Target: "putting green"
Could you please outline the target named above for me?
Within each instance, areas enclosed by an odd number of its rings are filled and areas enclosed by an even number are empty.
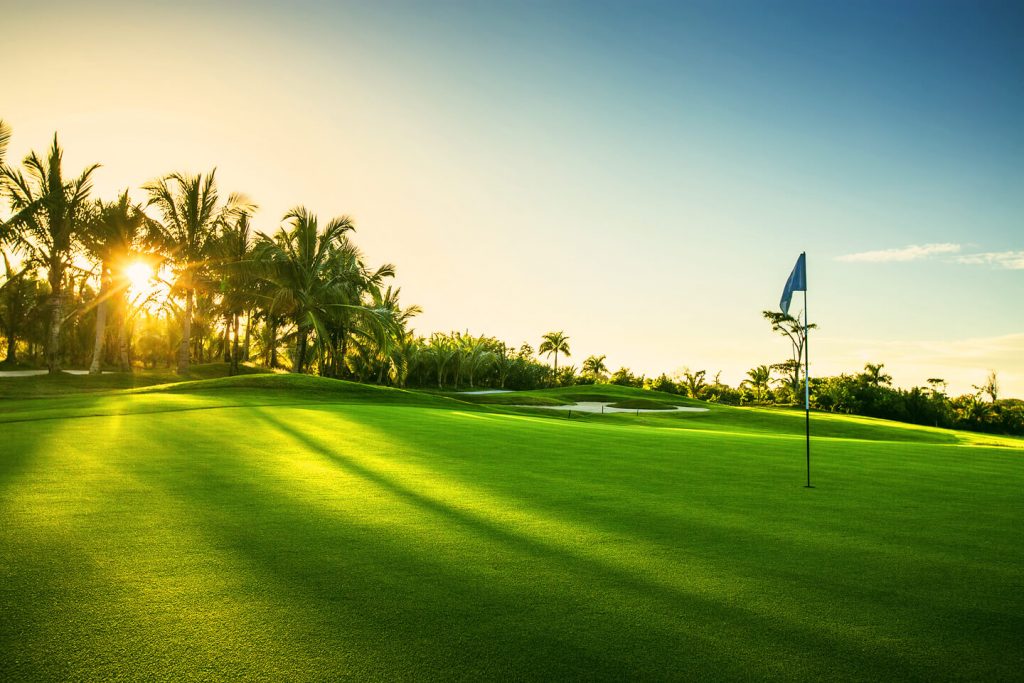
[[[578,420],[310,378],[248,377],[134,391],[1,402],[0,415],[0,671],[24,680],[102,678],[390,679],[861,678],[1016,678],[1024,667],[1024,551],[1019,526],[1024,500],[1024,451],[1021,442],[832,416],[815,419],[824,436],[815,442],[815,489],[803,489],[802,415],[714,406],[707,414],[597,415]]]

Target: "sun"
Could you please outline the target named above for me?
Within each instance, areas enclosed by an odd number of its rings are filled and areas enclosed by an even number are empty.
[[[138,293],[144,292],[152,289],[153,285],[152,281],[154,274],[152,267],[144,261],[134,261],[125,267],[124,274],[129,284],[130,289]]]

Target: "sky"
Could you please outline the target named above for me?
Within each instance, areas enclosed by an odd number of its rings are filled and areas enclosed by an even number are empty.
[[[534,2],[62,2],[0,1],[0,38],[8,64],[0,83],[0,116],[14,128],[9,160],[43,147],[58,130],[70,170],[99,161],[95,192],[109,197],[171,171],[216,171],[223,192],[243,191],[261,207],[255,224],[269,233],[291,206],[302,204],[322,216],[351,215],[370,264],[395,263],[404,303],[425,309],[413,324],[418,332],[466,330],[536,347],[544,331],[565,330],[577,365],[589,354],[607,354],[607,365],[649,374],[701,368],[735,385],[749,368],[786,359],[789,343],[773,334],[760,311],[777,308],[782,287],[800,251],[807,251],[812,376],[859,371],[866,362],[882,362],[901,387],[944,377],[954,393],[967,392],[995,369],[1005,394],[1024,397],[1024,53],[1024,5],[1018,2]]]

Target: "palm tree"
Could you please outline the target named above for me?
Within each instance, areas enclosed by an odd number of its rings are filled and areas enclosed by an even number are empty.
[[[9,125],[0,118],[0,195],[3,192],[5,183],[5,176],[2,172],[7,149],[12,135],[12,131]],[[0,219],[0,240],[3,240],[5,236],[5,223]]]
[[[133,204],[126,189],[114,202],[97,201],[88,228],[84,233],[82,241],[89,254],[98,261],[100,269],[100,291],[96,302],[97,308],[93,355],[89,370],[90,374],[99,374],[101,370],[101,361],[109,303],[116,297],[121,299],[122,326],[126,326],[124,295],[130,283],[124,271],[135,255],[143,237],[143,228],[152,224],[139,205]]]
[[[891,383],[892,379],[891,375],[885,374],[882,370],[885,364],[877,364],[867,363],[865,366],[865,371],[858,376],[866,385],[877,388],[883,385],[887,385]]]
[[[972,385],[974,389],[981,393],[988,394],[993,405],[997,402],[1000,389],[997,373],[994,370],[989,372],[984,383],[981,385]]]
[[[352,250],[347,249],[345,234],[353,229],[352,221],[346,216],[331,219],[321,232],[317,216],[300,206],[289,211],[282,219],[288,223],[272,237],[261,236],[254,249],[251,266],[258,277],[272,285],[271,290],[263,295],[272,311],[286,311],[296,324],[296,358],[295,371],[302,372],[306,367],[310,334],[315,333],[315,341],[320,351],[320,362],[324,364],[325,348],[331,338],[330,331],[332,323],[340,314],[353,311],[364,315],[376,324],[382,324],[388,317],[387,312],[377,310],[362,304],[358,298],[350,296],[357,271],[350,267]]]
[[[69,181],[65,180],[62,167],[62,152],[56,133],[49,152],[44,159],[32,151],[23,162],[26,174],[4,165],[0,167],[0,182],[6,185],[14,214],[5,226],[14,232],[16,241],[33,263],[45,269],[50,287],[46,350],[47,367],[50,374],[60,373],[60,330],[64,321],[64,279],[87,216],[87,202],[91,187],[91,177],[98,165],[90,165],[77,177]]]
[[[0,166],[3,165],[6,152],[12,133],[10,126],[0,119]]]
[[[976,394],[966,395],[957,399],[957,413],[960,420],[973,426],[977,427],[985,423],[992,411],[992,405],[981,401],[981,392]]]
[[[706,370],[692,371],[688,368],[683,369],[682,383],[686,389],[689,397],[698,399],[707,387]]]
[[[434,333],[431,337],[426,350],[427,355],[433,360],[437,381],[438,389],[442,388],[446,372],[447,367],[457,355],[458,351],[451,338],[441,333]]]
[[[16,353],[17,341],[21,332],[27,325],[36,311],[41,299],[45,297],[43,284],[37,280],[30,264],[18,270],[12,265],[7,253],[0,251],[4,265],[5,279],[0,289],[0,327],[5,335],[7,344],[6,355],[3,363],[13,367],[17,362]]]
[[[470,389],[474,388],[474,380],[477,374],[489,368],[495,361],[496,355],[491,349],[491,342],[482,335],[476,338],[467,335],[464,339],[464,345],[465,355],[464,359]]]
[[[562,353],[566,356],[571,356],[568,343],[569,337],[566,336],[562,330],[557,332],[548,332],[542,336],[542,343],[537,351],[543,355],[547,355],[554,354],[554,374],[557,379],[558,373],[558,354]]]
[[[5,175],[2,171],[4,167],[4,160],[12,133],[11,128],[0,118],[0,195],[3,191],[5,182]],[[0,219],[0,243],[5,239],[6,226],[4,222]],[[5,281],[10,283],[10,280]]]
[[[606,355],[591,355],[582,363],[582,369],[584,374],[592,377],[596,380],[604,379],[607,375],[608,369],[605,363]]]
[[[215,180],[216,168],[204,176],[172,173],[143,187],[151,195],[148,205],[157,207],[163,218],[160,240],[170,256],[175,269],[176,288],[184,294],[185,303],[182,321],[182,336],[178,354],[177,373],[186,375],[189,371],[193,304],[198,276],[207,263],[218,226],[228,217],[239,211],[251,211],[254,207],[240,195],[231,195],[223,206],[219,205],[219,196]]]
[[[350,337],[363,344],[361,351],[379,360],[382,352],[386,353],[404,322],[397,319],[403,314],[398,305],[398,290],[382,291],[384,281],[395,275],[395,267],[387,263],[376,269],[367,268],[362,253],[345,234],[334,247],[332,268],[337,284],[333,292],[335,304],[326,320],[328,325],[325,336],[318,345],[321,353],[321,374],[339,377],[347,372],[347,361]],[[419,313],[418,309],[410,312],[407,319]],[[375,347],[372,351],[365,347]],[[371,364],[378,362],[371,359]]]
[[[393,367],[397,370],[396,376],[401,377],[403,371],[399,367],[405,360],[405,352],[408,346],[403,343],[408,336],[407,327],[412,318],[422,312],[421,307],[414,305],[402,309],[399,303],[400,289],[389,286],[383,291],[376,287],[371,290],[372,300],[372,310],[386,312],[383,325],[373,325],[371,329],[375,332],[373,336],[378,365],[377,383],[382,385],[385,373]]]
[[[517,359],[515,355],[515,350],[510,348],[505,342],[497,342],[493,361],[496,376],[498,383],[498,388],[504,388],[509,376],[517,364]]]
[[[225,346],[230,364],[229,375],[237,374],[240,359],[239,338],[239,320],[242,314],[246,314],[246,339],[245,348],[247,352],[251,332],[254,301],[254,282],[247,264],[251,260],[254,243],[250,212],[240,210],[233,219],[224,224],[222,232],[213,247],[220,269],[220,292],[222,296],[222,307],[227,315],[225,334]]]
[[[417,371],[425,358],[425,340],[421,337],[417,337],[410,331],[405,331],[398,340],[392,356],[393,371],[395,385],[401,388],[405,388],[410,375]]]
[[[751,387],[754,391],[756,402],[761,403],[765,391],[769,389],[771,378],[771,369],[766,365],[761,365],[757,367],[747,371],[747,378],[741,382],[741,386],[747,385]]]

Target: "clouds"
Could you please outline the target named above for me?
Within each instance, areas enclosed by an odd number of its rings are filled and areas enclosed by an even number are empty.
[[[1016,270],[1024,270],[1024,251],[1005,251],[1003,252],[990,252],[974,254],[967,254],[959,256],[956,260],[959,263],[971,265],[989,265],[1000,268]]]
[[[939,256],[958,254],[951,262],[967,265],[979,265],[1005,269],[1024,270],[1024,251],[987,252],[966,254],[960,254],[963,246],[953,243],[931,243],[922,245],[908,245],[904,247],[861,252],[835,257],[838,261],[858,263],[899,263],[924,260]]]
[[[946,243],[934,243],[922,245],[910,245],[900,248],[893,248],[881,250],[861,252],[837,257],[838,261],[853,262],[880,263],[913,261],[925,259],[936,255],[958,253],[961,249],[960,244]]]

